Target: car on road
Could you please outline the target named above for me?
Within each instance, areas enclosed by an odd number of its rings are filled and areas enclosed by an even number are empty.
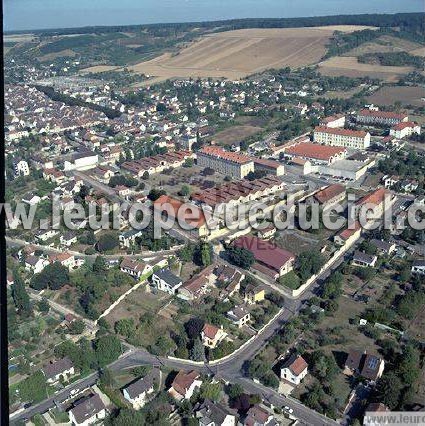
[[[287,406],[285,406],[284,409],[284,411],[290,414],[291,414],[293,413],[293,409]]]

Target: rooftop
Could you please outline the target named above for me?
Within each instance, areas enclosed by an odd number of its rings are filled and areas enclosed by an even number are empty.
[[[201,149],[200,153],[215,157],[236,163],[243,164],[249,163],[253,161],[251,158],[245,155],[233,152],[228,152],[221,148],[212,146],[208,146]]]
[[[359,137],[364,138],[367,134],[367,132],[363,131],[354,130],[341,128],[333,128],[321,126],[317,126],[314,130],[315,133],[318,132],[331,134],[336,135],[344,136]]]
[[[252,252],[256,260],[273,269],[279,271],[281,267],[291,260],[295,260],[295,255],[287,250],[281,248],[270,242],[269,242],[250,235],[237,238],[233,243],[233,245],[240,248],[244,248]]]
[[[340,155],[346,152],[346,148],[337,146],[330,146],[317,144],[309,142],[303,142],[298,144],[290,146],[284,150],[286,154],[321,160],[325,160],[329,161],[332,157],[336,155]]]

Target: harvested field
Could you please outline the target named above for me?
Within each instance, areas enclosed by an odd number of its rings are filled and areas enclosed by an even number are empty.
[[[108,65],[96,65],[98,66],[94,66],[86,68],[80,70],[80,73],[84,74],[85,73],[98,73],[108,71],[116,70],[123,67],[112,66]]]
[[[45,55],[43,55],[37,58],[40,62],[48,61],[61,57],[72,57],[76,56],[76,54],[73,50],[69,49],[67,49],[57,52],[50,53]]]
[[[409,52],[410,54],[418,56],[425,57],[425,47],[421,47],[421,48],[416,49]]]
[[[358,47],[349,51],[342,56],[360,56],[368,53],[385,52],[408,52],[414,54],[413,51],[420,50],[424,50],[420,44],[410,41],[395,37],[389,36],[383,36],[373,41],[364,43]]]
[[[425,88],[421,87],[397,86],[389,86],[387,87],[383,87],[376,92],[372,95],[367,98],[369,102],[379,105],[391,105],[398,101],[405,105],[424,106],[425,104]]]
[[[353,26],[334,26],[330,27],[297,28],[285,29],[247,29],[223,32],[205,36],[175,54],[167,53],[149,61],[145,61],[130,67],[131,70],[164,79],[176,77],[220,77],[232,79],[238,79],[271,68],[279,68],[289,66],[293,68],[309,65],[316,63],[322,58],[326,51],[326,44],[335,30],[350,32],[362,28]]]
[[[231,145],[238,142],[242,141],[245,139],[262,131],[261,127],[252,126],[248,125],[243,125],[239,126],[233,126],[229,128],[219,132],[215,134],[212,138],[217,144],[224,145]]]
[[[319,64],[319,70],[321,74],[329,76],[336,76],[359,77],[369,76],[370,77],[384,80],[388,82],[397,82],[400,76],[413,71],[413,67],[402,66],[398,67],[394,66],[384,66],[359,63],[357,57],[333,57],[324,61]]]

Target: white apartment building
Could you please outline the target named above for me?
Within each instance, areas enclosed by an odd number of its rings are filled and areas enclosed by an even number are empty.
[[[323,127],[315,127],[314,134],[314,142],[327,145],[341,146],[347,148],[362,150],[367,149],[370,145],[370,133],[363,131],[359,131],[346,129]]]
[[[251,172],[254,172],[254,161],[249,157],[245,155],[233,152],[226,151],[219,147],[207,146],[197,153],[197,163],[199,167],[211,168],[220,173],[238,179],[242,179]]]

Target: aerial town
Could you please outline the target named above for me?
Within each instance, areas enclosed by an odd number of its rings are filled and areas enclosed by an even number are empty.
[[[417,411],[425,410],[425,97],[424,52],[414,55],[415,38],[359,28],[413,47],[404,55],[422,59],[422,71],[414,67],[389,79],[379,74],[328,75],[316,64],[270,67],[236,79],[214,75],[161,77],[91,62],[79,53],[68,58],[50,53],[48,59],[30,61],[24,42],[6,41],[4,114],[7,244],[9,419],[15,425],[247,425],[361,425],[366,412]],[[61,43],[63,51],[76,38],[40,33],[28,44]],[[380,41],[369,36],[349,48],[360,49]],[[134,226],[147,217],[145,226]],[[374,213],[363,220],[365,211]]]

